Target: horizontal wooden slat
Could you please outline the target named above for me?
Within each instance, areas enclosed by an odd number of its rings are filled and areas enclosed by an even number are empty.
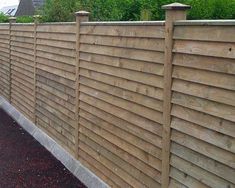
[[[115,159],[115,156],[112,156],[111,160],[110,159],[108,154],[113,154],[111,153],[104,153],[105,151],[100,148],[99,152],[97,152],[96,148],[93,144],[93,142],[87,142],[85,143],[81,142],[80,145],[81,149],[85,151],[90,155],[100,162],[105,166],[115,173],[118,176],[130,185],[132,185],[138,188],[142,187],[146,187],[136,179],[131,176],[131,175],[121,168],[115,163],[112,162],[114,161],[111,161]],[[119,161],[118,160],[118,159],[115,160]]]
[[[51,40],[64,41],[68,41],[75,42],[76,40],[76,35],[74,34],[58,33],[45,33],[37,32],[37,39],[46,39]]]
[[[221,103],[233,106],[235,107],[235,91],[231,91],[214,87],[198,84],[181,80],[175,79],[173,82],[172,90],[175,91],[195,96],[206,99]]]
[[[170,174],[170,176],[186,186],[192,188],[210,188],[210,187],[204,184],[192,177],[187,174],[186,173],[179,170],[173,167],[171,167]]]
[[[164,38],[164,35],[165,31],[164,26],[81,26],[80,33],[83,34],[101,35],[110,36],[116,36],[135,37],[139,37],[158,38]]]
[[[108,113],[99,108],[97,108],[81,101],[79,107],[87,112],[96,116],[110,123],[115,125],[120,128],[146,141],[158,147],[161,147],[162,145],[162,138],[148,131],[146,131],[140,127],[134,125],[126,121],[121,119],[110,113]]]
[[[116,57],[94,54],[80,52],[80,59],[85,61],[90,62],[101,64],[108,65],[121,68],[133,70],[137,71],[142,72],[159,75],[163,76],[163,65],[142,61],[128,59]]]
[[[108,173],[108,178],[109,178],[107,182],[110,182],[112,179],[111,185],[113,185],[115,187],[121,187],[119,186],[120,184],[119,180],[120,178],[116,175],[109,169],[100,163],[95,159],[88,154],[84,151],[83,150],[79,150],[78,155],[79,153],[80,158],[82,158],[82,161],[86,161],[86,162],[88,161],[91,167],[93,167],[92,169],[93,171],[95,166],[95,169],[99,169],[101,171],[97,171],[100,172],[101,172],[107,175]],[[99,173],[99,175],[106,180],[106,178]],[[94,171],[97,172],[96,170]],[[127,186],[129,185],[124,185]]]
[[[140,72],[128,70],[123,69],[109,66],[105,65],[98,64],[90,62],[80,61],[80,67],[83,67],[81,68],[86,69],[98,72],[123,78],[146,84],[147,85],[153,86],[161,88],[163,87],[163,78],[160,76],[142,73]]]
[[[75,47],[76,43],[75,42],[65,41],[52,40],[44,39],[37,39],[37,44],[42,45],[50,46],[53,47],[57,47],[69,49],[75,49],[76,45]]]
[[[190,149],[206,156],[217,161],[229,166],[232,168],[235,168],[235,165],[234,160],[235,154],[232,153],[207,143],[198,139],[194,138],[190,136],[179,132],[175,130],[172,131],[171,139],[175,142]]]
[[[154,51],[164,51],[164,39],[156,39],[140,38],[136,38],[116,37],[102,36],[86,35],[81,35],[80,42],[86,44],[92,44],[108,46],[121,47],[125,48],[140,49]]]
[[[80,91],[85,94],[101,100],[118,107],[122,108],[130,112],[138,115],[155,122],[162,124],[162,114],[161,112],[152,110],[139,105],[132,102],[129,102],[125,100],[118,98],[97,90],[81,85],[80,87]]]
[[[59,62],[52,60],[47,59],[43,57],[36,57],[36,62],[41,64],[49,66],[55,68],[67,71],[75,74],[76,70],[75,72],[75,66],[70,65]]]
[[[172,101],[175,105],[176,104],[192,109],[203,112],[207,114],[215,116],[231,121],[235,122],[235,108],[231,106],[214,102],[208,100],[179,93],[175,92],[174,92],[172,97]]]
[[[13,25],[15,24],[11,25],[11,30],[14,31],[31,32],[35,31],[34,30],[34,24],[28,25]]]
[[[201,41],[209,41],[228,42],[235,42],[235,38],[234,35],[235,31],[235,27],[233,26],[195,26],[191,25],[193,26],[175,26],[174,31],[174,39],[194,40]]]
[[[235,74],[235,61],[234,59],[222,58],[215,57],[201,56],[186,54],[177,53],[174,55],[173,64],[176,65],[177,65],[185,67],[189,67],[199,69],[212,71],[230,74]]]
[[[125,110],[114,106],[110,104],[100,100],[94,98],[85,94],[81,93],[80,98],[80,100],[84,102],[94,106],[98,108],[100,108],[106,112],[111,113],[120,118],[134,124],[139,127],[149,131],[157,135],[161,136],[162,132],[162,127],[161,125],[147,119],[143,118]]]
[[[184,80],[193,81],[191,82],[199,83],[211,86],[218,87],[235,91],[235,76],[232,75],[219,73],[202,70],[187,68],[183,67],[175,66],[173,72],[173,76],[174,78],[178,78]]]
[[[123,141],[119,138],[117,136],[108,134],[108,132],[101,130],[94,125],[95,124],[90,123],[82,118],[80,118],[80,122],[82,126],[80,127],[80,131],[83,135],[84,134],[90,138],[96,137],[96,135],[98,135],[104,138],[111,143],[115,145],[125,151],[136,157],[144,162],[157,170],[161,171],[161,161],[155,157],[154,157],[150,155],[146,155],[145,152],[144,152],[136,147],[128,143]],[[104,134],[101,134],[100,130],[104,132]],[[85,122],[86,127],[85,129],[84,124]],[[106,134],[108,135],[103,135]]]
[[[73,81],[75,81],[75,74],[62,70],[58,69],[57,68],[48,66],[43,64],[37,63],[37,69],[43,70],[51,73],[52,74],[56,74],[54,75],[60,76],[64,78],[69,79]]]
[[[69,103],[75,104],[75,99],[67,94],[64,93],[58,90],[43,83],[39,82],[38,83],[37,81],[36,86],[45,90],[48,92],[52,93],[56,96],[65,100],[66,101],[71,102]]]
[[[218,132],[232,137],[235,138],[235,127],[233,122],[225,120],[222,118],[212,116],[207,114],[200,111],[196,111],[179,105],[173,105],[171,113],[174,116],[188,121],[199,125]]]
[[[135,146],[141,149],[154,156],[158,156],[161,151],[161,150],[159,147],[161,147],[160,143],[159,146],[157,147],[135,136],[134,135],[124,131],[117,126],[116,126],[112,123],[107,122],[98,117],[93,115],[86,111],[86,109],[84,109],[80,110],[80,115],[83,118],[105,130],[110,133],[115,135],[122,139],[124,141],[134,145]]]
[[[181,119],[180,119],[173,117],[172,120],[171,124],[171,128],[175,129],[181,132],[192,136],[202,140],[206,142],[210,143],[221,148],[232,152],[235,153],[235,138],[230,137],[207,129],[192,123],[190,123]]]
[[[138,93],[151,97],[161,100],[162,100],[163,96],[163,91],[161,88],[157,88],[152,86],[150,86],[133,81],[122,78],[117,77],[114,75],[112,76],[107,74],[103,74],[98,72],[80,68],[80,75],[89,78],[117,87],[121,88]]]
[[[58,54],[62,56],[62,55],[66,57],[75,57],[75,49],[69,49],[61,48],[60,46],[54,47],[49,46],[45,45],[37,44],[36,50],[37,49],[38,51],[47,52],[53,54]]]
[[[192,54],[207,56],[217,57],[230,58],[234,59],[235,57],[235,52],[234,54],[235,49],[235,45],[234,43],[210,42],[202,42],[196,41],[198,42],[192,41],[175,40],[173,52],[181,53]]]
[[[172,166],[173,166],[195,178],[196,179],[200,180],[203,183],[209,186],[209,187],[220,188],[232,187],[234,186],[233,184],[222,179],[192,164],[174,155],[172,155],[171,158],[171,162]]]
[[[93,45],[87,44],[81,44],[80,47],[80,51],[89,53],[105,55],[116,57],[126,58],[135,60],[139,60],[151,62],[156,63],[163,64],[164,58],[164,53],[160,52],[149,51],[145,50],[129,49],[117,47],[112,47],[96,45],[92,44]]]
[[[194,151],[182,146],[175,143],[174,142],[171,146],[171,152],[178,156],[179,157],[200,167],[228,181],[235,184],[235,178],[234,180],[235,174],[235,169],[233,169],[216,161],[209,158]]]
[[[158,100],[133,92],[116,87],[100,82],[96,81],[97,80],[92,80],[88,78],[80,76],[80,83],[86,86],[92,87],[93,88],[104,92],[121,98],[127,100],[144,106],[158,111],[162,111],[163,106],[162,101]]]
[[[46,58],[53,61],[54,60],[58,62],[64,63],[70,65],[75,65],[75,58],[73,57],[65,56],[58,54],[53,54],[48,52],[42,51],[37,51],[37,56],[42,58]]]
[[[73,24],[68,25],[54,24],[43,24],[45,25],[40,24],[37,26],[37,30],[35,31],[40,32],[56,33],[76,33],[76,25],[75,23]]]

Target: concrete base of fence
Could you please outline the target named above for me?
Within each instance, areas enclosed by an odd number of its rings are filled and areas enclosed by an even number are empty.
[[[1,108],[6,112],[24,129],[31,135],[42,145],[54,156],[73,174],[82,182],[89,188],[107,188],[110,187],[106,184],[94,174],[84,166],[70,154],[66,151],[57,143],[50,137],[40,129],[23,115],[8,102],[3,98],[0,95],[0,108]]]

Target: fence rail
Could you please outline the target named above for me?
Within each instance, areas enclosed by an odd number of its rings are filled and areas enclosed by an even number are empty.
[[[0,24],[0,94],[26,116],[98,176],[113,187],[153,187],[191,188],[200,187],[230,188],[235,187],[235,31],[235,24],[234,20],[218,21],[186,21],[186,11],[189,7],[182,5],[174,4],[166,7],[166,20],[159,22],[88,22],[88,13],[83,11],[77,13],[77,20],[73,23],[67,23],[39,24],[37,20],[32,24],[15,24],[13,19],[10,24]]]

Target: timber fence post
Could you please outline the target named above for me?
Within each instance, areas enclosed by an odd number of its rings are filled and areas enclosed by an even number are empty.
[[[80,32],[81,22],[88,22],[89,20],[89,14],[91,13],[84,11],[80,11],[75,13],[76,17],[76,83],[75,87],[76,91],[76,102],[75,107],[76,111],[75,116],[76,123],[75,136],[75,154],[77,159],[78,159],[79,143],[79,127],[80,129],[79,120],[79,98],[80,94],[79,89],[80,77],[79,73],[80,63],[79,56],[80,58]]]
[[[165,27],[165,51],[164,74],[164,86],[163,109],[163,138],[162,161],[162,188],[168,188],[170,177],[169,179],[170,165],[170,143],[171,127],[170,129],[171,123],[171,107],[172,89],[171,91],[172,83],[172,75],[173,65],[172,67],[173,53],[172,51],[173,47],[173,38],[174,22],[177,20],[185,20],[186,18],[186,10],[190,9],[191,7],[190,6],[178,3],[172,3],[172,4],[161,6],[163,7],[161,8],[166,10]]]
[[[10,83],[9,90],[10,90],[9,93],[9,101],[11,104],[12,100],[12,90],[11,92],[12,88],[12,68],[11,53],[11,49],[12,33],[12,24],[15,23],[16,23],[16,17],[10,17],[9,20],[9,65],[10,69],[9,67],[10,70],[9,77],[10,75],[9,80],[9,85]]]
[[[36,81],[36,76],[37,72],[36,74],[37,64],[37,58],[36,60],[37,56],[36,52],[37,42],[37,26],[40,21],[41,16],[39,15],[35,15],[34,17],[33,15],[34,21],[34,123],[37,124],[36,119],[36,88],[37,90]]]

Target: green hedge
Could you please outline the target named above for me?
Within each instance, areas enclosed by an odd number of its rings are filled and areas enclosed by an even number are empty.
[[[163,20],[165,12],[161,8],[161,6],[167,4],[175,2],[175,0],[47,0],[44,8],[41,13],[43,16],[43,20],[51,22],[56,21],[74,21],[74,12],[82,9],[91,12],[91,20],[96,21],[109,21],[116,20],[120,21],[137,20]],[[235,19],[235,0],[178,0],[178,2],[191,5],[192,9],[188,14],[188,19]]]
[[[86,10],[91,12],[91,21],[119,21],[152,20],[163,20],[165,13],[161,8],[161,6],[167,4],[175,2],[175,0],[46,0],[45,6],[40,10],[38,10],[37,14],[42,14],[42,22],[59,22],[74,21],[75,19],[74,12],[81,10]],[[235,0],[177,0],[178,2],[191,5],[192,9],[188,13],[188,19],[235,19]],[[17,17],[17,23],[26,23],[33,22],[33,18],[30,16]],[[3,23],[8,22],[8,17],[0,13],[0,22]]]

